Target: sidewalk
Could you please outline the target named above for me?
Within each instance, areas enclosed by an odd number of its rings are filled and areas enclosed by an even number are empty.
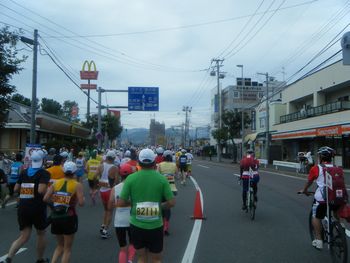
[[[278,170],[276,170],[274,165],[270,164],[266,165],[268,166],[261,165],[259,169],[263,171],[276,172],[281,171],[285,174],[287,175],[305,178],[307,178],[307,174],[297,173],[294,168],[282,167],[278,167]],[[211,163],[219,165],[222,165],[234,167],[235,169],[239,170],[239,162],[235,163],[232,163],[232,159],[230,159],[222,158],[221,162],[218,162],[216,156],[214,156],[210,162],[209,157],[205,157],[204,159],[201,157],[196,157],[195,160],[198,161],[202,161]],[[346,169],[344,171],[344,175],[347,186],[348,187],[350,187],[350,170]]]

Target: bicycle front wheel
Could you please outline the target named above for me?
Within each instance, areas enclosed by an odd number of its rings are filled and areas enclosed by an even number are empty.
[[[331,234],[330,251],[332,259],[332,262],[346,263],[347,261],[348,254],[347,247],[347,243],[345,231],[344,229],[338,221],[336,221],[331,223]]]

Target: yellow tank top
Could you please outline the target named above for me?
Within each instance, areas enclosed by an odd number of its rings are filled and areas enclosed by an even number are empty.
[[[52,198],[53,206],[54,207],[54,211],[52,214],[53,217],[63,217],[75,214],[76,196],[75,194],[78,183],[75,179],[68,179],[64,178],[56,181],[55,182],[52,187],[53,187],[54,191]]]
[[[95,176],[98,168],[100,164],[100,163],[101,162],[96,159],[90,159],[87,163],[87,167],[88,179],[91,180],[95,179]]]

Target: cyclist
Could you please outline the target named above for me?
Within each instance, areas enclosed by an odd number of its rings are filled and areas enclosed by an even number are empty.
[[[260,179],[258,171],[259,165],[259,161],[255,158],[253,149],[248,149],[247,152],[246,156],[244,156],[240,162],[240,178],[242,181],[243,190],[242,195],[242,202],[243,200],[242,210],[246,210],[247,208],[247,192],[249,188],[249,178],[250,178],[252,185],[254,193],[254,201],[257,202],[257,193],[258,189],[257,185]]]
[[[77,168],[75,163],[71,161],[66,161],[63,167],[65,177],[56,181],[49,189],[46,193],[43,200],[46,202],[51,203],[52,210],[51,217],[52,221],[51,226],[51,233],[56,235],[57,245],[51,260],[52,263],[58,262],[59,258],[62,257],[61,262],[69,262],[75,233],[78,231],[78,218],[75,206],[78,202],[79,206],[84,206],[84,197],[82,184],[76,181],[74,177]]]
[[[323,242],[321,232],[322,227],[321,220],[326,216],[327,210],[327,205],[324,194],[325,185],[324,168],[328,170],[333,169],[338,169],[342,174],[343,170],[339,167],[337,167],[332,164],[332,159],[335,154],[335,150],[327,146],[325,146],[320,148],[317,153],[319,157],[319,165],[316,165],[311,168],[309,173],[308,180],[304,187],[300,192],[309,195],[308,189],[316,180],[317,188],[314,195],[314,200],[312,208],[312,223],[315,233],[315,240],[312,241],[312,245],[317,249],[323,249]],[[335,211],[340,208],[340,205],[330,205],[330,210]]]
[[[139,258],[139,262],[148,262],[148,254],[151,258],[151,262],[161,262],[161,253],[163,249],[163,225],[161,208],[172,208],[175,204],[175,199],[168,182],[166,178],[154,170],[155,164],[155,153],[150,149],[143,149],[139,154],[139,163],[142,168],[141,170],[128,176],[124,184],[118,203],[120,207],[125,207],[131,205],[131,216],[130,221],[131,237]]]
[[[118,241],[120,247],[119,254],[118,258],[120,263],[132,262],[136,252],[134,247],[132,243],[130,232],[130,215],[131,207],[119,207],[118,204],[119,197],[123,188],[124,181],[128,176],[134,172],[133,167],[126,163],[119,166],[119,174],[121,178],[122,182],[118,184],[112,188],[108,206],[112,211],[115,206],[116,208],[114,223],[115,229]],[[129,245],[128,247],[127,236],[129,240]]]

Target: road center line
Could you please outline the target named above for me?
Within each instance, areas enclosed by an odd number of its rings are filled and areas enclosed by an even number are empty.
[[[198,164],[198,166],[208,169],[209,169],[209,167],[202,165]]]
[[[16,254],[16,255],[23,252],[27,250],[27,248],[20,248]],[[2,262],[7,258],[7,254],[1,257],[0,258],[0,262]]]
[[[195,220],[194,224],[189,241],[188,242],[184,255],[182,259],[181,263],[192,263],[196,249],[198,241],[202,223],[202,220]],[[200,199],[202,207],[202,211],[204,208],[203,203],[204,205],[203,196],[201,190],[195,179],[191,176],[190,177],[196,189],[196,191],[199,191],[200,195]]]

